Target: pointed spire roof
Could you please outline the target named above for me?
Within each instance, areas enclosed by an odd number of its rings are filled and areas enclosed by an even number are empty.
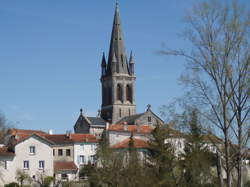
[[[106,67],[106,63],[105,54],[103,51],[102,63],[102,67]]]
[[[110,44],[109,55],[108,60],[107,75],[111,75],[112,73],[113,72],[125,74],[128,74],[128,69],[127,60],[125,52],[125,48],[123,35],[121,26],[120,15],[119,10],[118,3],[116,3],[115,15],[114,16],[113,26]],[[116,62],[117,60],[116,67],[114,67],[113,66],[114,64],[112,63],[114,55],[116,58]],[[116,71],[112,71],[113,69],[114,68],[115,68]]]
[[[129,62],[130,64],[134,64],[135,62],[134,61],[134,57],[132,52],[131,50]]]

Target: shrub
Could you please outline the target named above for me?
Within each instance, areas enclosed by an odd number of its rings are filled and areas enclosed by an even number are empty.
[[[15,182],[11,182],[13,183],[5,184],[4,187],[19,187],[19,184]]]

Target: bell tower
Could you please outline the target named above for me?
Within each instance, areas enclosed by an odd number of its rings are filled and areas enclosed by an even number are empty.
[[[125,48],[121,25],[118,3],[116,3],[116,7],[115,12],[111,37],[110,45],[109,54],[106,61],[105,53],[103,54],[101,66],[102,71],[101,76],[102,92],[102,96],[101,117],[111,123],[115,123],[123,117],[132,115],[136,113],[135,94],[135,82],[136,78],[134,68],[134,59],[132,51],[128,62],[127,56],[125,52]]]

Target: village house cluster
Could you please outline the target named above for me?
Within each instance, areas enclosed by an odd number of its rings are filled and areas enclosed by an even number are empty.
[[[143,159],[149,147],[148,141],[150,140],[151,134],[156,124],[164,125],[164,121],[152,111],[150,105],[148,105],[146,111],[142,113],[136,113],[135,94],[135,62],[132,52],[130,55],[129,61],[125,52],[125,48],[118,6],[116,6],[111,38],[109,53],[107,59],[104,53],[101,63],[102,70],[101,74],[102,102],[100,114],[96,117],[91,117],[85,116],[81,108],[80,114],[74,126],[74,134],[69,131],[64,134],[53,134],[52,129],[47,132],[32,130],[9,129],[4,143],[0,148],[0,174],[0,186],[17,180],[16,175],[17,171],[26,172],[34,181],[38,180],[39,174],[43,174],[47,176],[54,176],[56,181],[67,180],[72,181],[79,180],[79,172],[81,168],[88,163],[96,164],[96,149],[103,133],[107,135],[110,147],[118,151],[128,148],[131,135],[133,135],[134,145]],[[183,134],[173,129],[169,128],[170,132],[170,138],[165,141],[170,142],[176,147],[176,155],[184,151],[184,144],[185,139]],[[211,151],[217,151],[211,144]],[[214,138],[219,142],[219,139]]]

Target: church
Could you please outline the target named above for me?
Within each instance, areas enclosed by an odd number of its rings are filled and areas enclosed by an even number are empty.
[[[80,115],[74,126],[75,133],[88,133],[100,137],[103,131],[107,126],[116,124],[119,125],[148,125],[152,127],[156,124],[162,124],[164,123],[157,115],[152,112],[150,104],[147,106],[147,110],[142,113],[136,113],[135,88],[136,75],[135,72],[135,60],[132,52],[131,52],[128,61],[127,55],[125,49],[125,43],[123,35],[118,4],[116,4],[112,30],[110,44],[109,52],[107,56],[103,53],[101,64],[101,79],[100,77],[102,92],[102,102],[101,109],[97,117],[93,117],[85,116],[82,109],[80,111]]]

